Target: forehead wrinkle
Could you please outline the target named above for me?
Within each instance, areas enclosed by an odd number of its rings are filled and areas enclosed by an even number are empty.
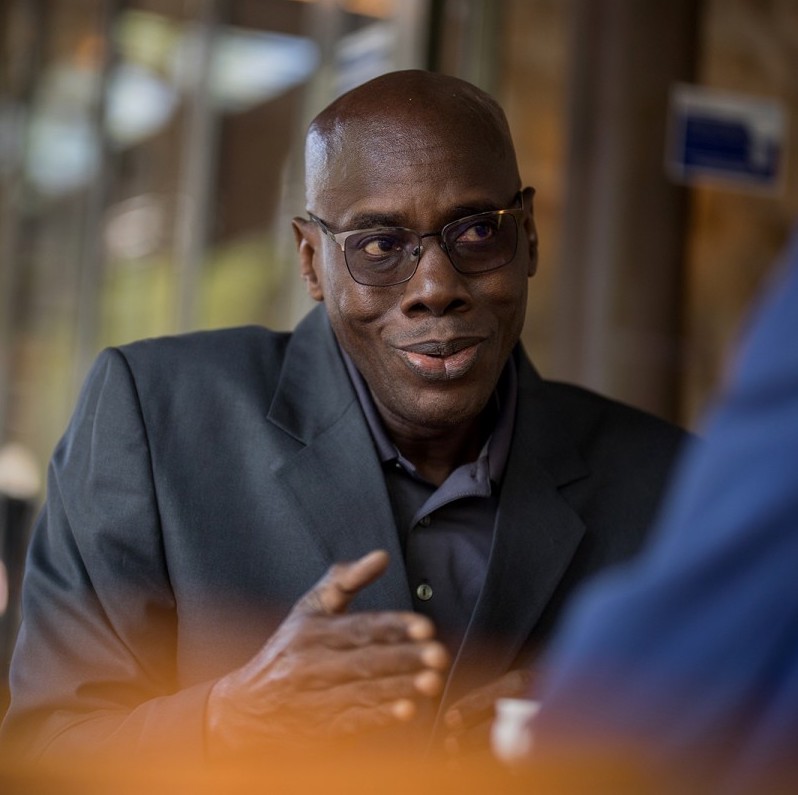
[[[488,142],[483,146],[472,140],[465,140],[460,143],[444,136],[432,136],[423,132],[412,132],[406,135],[395,134],[388,139],[389,145],[380,147],[382,157],[386,158],[386,167],[391,168],[390,158],[396,160],[403,166],[423,165],[428,166],[440,161],[449,161],[454,145],[462,155],[468,157],[476,157],[487,156],[497,162],[505,160],[506,152],[497,149]]]

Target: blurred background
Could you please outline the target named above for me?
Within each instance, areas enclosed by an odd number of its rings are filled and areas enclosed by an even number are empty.
[[[296,266],[289,218],[303,212],[302,141],[307,122],[336,95],[384,71],[417,66],[462,76],[494,94],[507,110],[525,182],[534,185],[542,259],[532,286],[524,342],[543,375],[578,382],[693,428],[724,371],[725,357],[752,298],[798,217],[798,129],[798,3],[794,0],[146,0],[0,0],[0,685],[4,680],[17,622],[22,559],[30,523],[43,496],[46,462],[70,415],[85,373],[100,348],[147,336],[249,322],[288,329],[310,308]]]

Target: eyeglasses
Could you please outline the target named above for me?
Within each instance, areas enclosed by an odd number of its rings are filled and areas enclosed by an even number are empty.
[[[424,249],[421,241],[428,237],[440,237],[439,244],[456,270],[467,275],[485,273],[503,267],[515,258],[518,240],[518,228],[524,215],[523,194],[519,191],[514,201],[521,201],[521,207],[480,213],[449,222],[438,232],[420,233],[414,230],[400,227],[379,227],[334,233],[326,223],[309,211],[309,218],[319,226],[323,232],[342,249],[349,274],[357,283],[367,286],[393,286],[410,280],[415,273]]]

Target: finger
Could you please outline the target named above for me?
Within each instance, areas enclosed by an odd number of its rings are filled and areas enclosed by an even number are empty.
[[[387,551],[378,549],[368,553],[352,563],[343,565],[339,574],[334,578],[339,589],[346,594],[354,594],[377,579],[386,571],[390,559]]]
[[[417,701],[421,698],[433,698],[443,692],[444,678],[440,673],[427,670],[413,674],[352,682],[335,688],[337,696],[343,705],[354,705],[362,707],[375,707],[401,701]]]
[[[428,698],[433,698],[440,693],[443,687],[443,676],[438,672],[424,671],[419,673],[353,682],[349,682],[314,691],[304,690],[293,694],[288,708],[297,715],[306,715],[318,723],[328,723],[337,715],[353,707],[365,709],[383,709],[392,705],[408,702],[415,703]],[[407,710],[397,709],[397,718],[401,719]]]
[[[329,728],[330,733],[334,735],[352,735],[370,729],[381,728],[397,722],[406,722],[412,719],[417,713],[417,706],[411,699],[401,699],[394,702],[389,702],[372,707],[353,706],[346,710],[332,721]]]
[[[301,628],[295,629],[295,645],[299,647],[324,646],[333,650],[404,643],[411,641],[425,642],[434,638],[435,632],[434,624],[426,617],[412,612],[384,611],[336,615],[322,615],[300,616]]]
[[[314,648],[309,659],[298,661],[295,687],[302,689],[324,689],[341,683],[385,678],[405,674],[417,674],[428,670],[441,675],[449,666],[449,655],[441,643],[431,642],[423,644],[411,643],[361,648],[320,655]]]
[[[522,696],[527,693],[531,679],[531,673],[524,669],[517,669],[509,672],[499,679],[489,684],[474,690],[459,700],[448,709],[444,717],[445,724],[449,730],[455,732],[465,730],[487,720],[491,720],[494,715],[494,706],[497,698]]]
[[[443,740],[443,749],[449,757],[466,756],[470,759],[474,759],[477,752],[491,753],[491,721],[484,721],[472,727],[467,731],[453,732],[446,735]]]
[[[444,739],[443,747],[448,754],[455,755],[467,753],[471,754],[476,751],[485,751],[490,748],[492,720],[484,720],[464,730],[448,734]]]
[[[463,698],[446,711],[444,718],[445,725],[450,732],[462,732],[479,722],[493,717],[495,699],[483,690],[479,690]]]
[[[383,550],[374,550],[353,562],[334,564],[315,586],[300,599],[295,608],[299,612],[330,614],[340,613],[344,611],[358,592],[381,576],[387,568],[389,561],[388,553]]]

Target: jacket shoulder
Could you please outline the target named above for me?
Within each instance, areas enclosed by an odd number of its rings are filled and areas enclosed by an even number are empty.
[[[601,491],[620,488],[630,503],[638,502],[657,501],[685,444],[691,437],[690,433],[676,424],[641,409],[599,394],[583,387],[548,380],[544,385],[561,424],[569,430],[574,443],[593,474],[593,479]]]
[[[677,447],[689,435],[687,431],[674,423],[618,400],[604,396],[587,388],[563,382],[546,380],[542,383],[548,395],[560,414],[581,438],[611,430],[612,436],[628,442],[648,443],[657,440],[664,444],[669,441]]]
[[[160,361],[170,362],[202,357],[204,362],[217,360],[226,361],[244,359],[251,356],[267,357],[281,354],[291,337],[291,332],[280,332],[271,330],[261,326],[252,325],[230,328],[198,331],[175,335],[150,338],[136,341],[118,347],[119,352],[131,363],[143,363],[154,364]]]
[[[176,398],[185,397],[191,392],[196,396],[210,390],[217,391],[226,384],[240,383],[242,379],[252,383],[266,395],[276,384],[291,336],[291,332],[278,332],[257,326],[246,326],[152,338],[133,342],[105,352],[104,356],[121,355],[134,382],[145,392],[162,392],[166,385]]]

